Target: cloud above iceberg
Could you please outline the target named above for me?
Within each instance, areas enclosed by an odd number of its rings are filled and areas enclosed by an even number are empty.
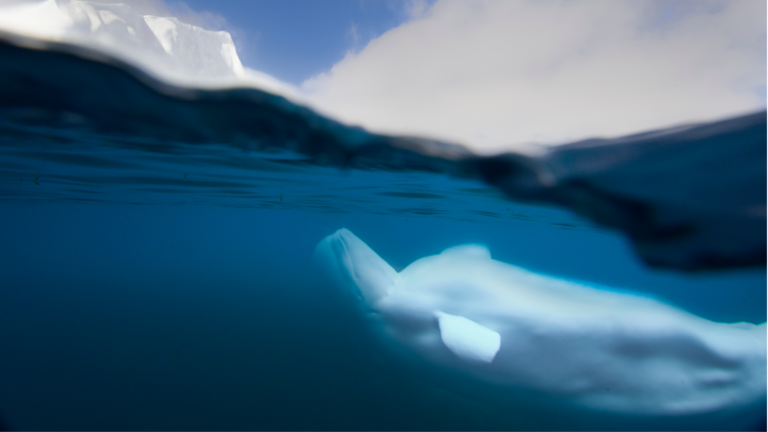
[[[410,21],[383,34],[357,53],[350,53],[329,71],[306,80],[302,87],[318,109],[344,121],[383,132],[434,137],[459,142],[485,153],[521,148],[526,143],[556,144],[596,136],[616,136],[688,122],[710,120],[765,108],[766,62],[766,3],[761,0],[717,1],[674,1],[440,0],[430,5],[418,2],[420,8]]]

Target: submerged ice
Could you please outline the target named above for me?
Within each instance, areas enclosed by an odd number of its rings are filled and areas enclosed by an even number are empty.
[[[314,259],[344,293],[355,299],[360,311],[369,317],[383,342],[397,352],[414,354],[423,361],[508,388],[510,392],[530,390],[547,394],[585,409],[644,416],[684,416],[751,406],[766,397],[766,324],[730,324],[711,322],[654,299],[613,290],[591,287],[535,273],[492,259],[487,248],[480,245],[457,246],[416,261],[398,273],[349,230],[341,229],[319,242]]]

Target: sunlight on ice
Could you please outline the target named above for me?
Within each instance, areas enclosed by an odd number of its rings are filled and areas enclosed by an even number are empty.
[[[261,72],[243,67],[230,34],[225,31],[210,31],[180,21],[173,17],[143,16],[126,4],[104,4],[82,1],[63,2],[54,0],[46,0],[41,2],[27,3],[3,7],[0,13],[0,30],[46,41],[67,43],[101,51],[138,66],[160,78],[176,85],[215,88],[238,86],[251,86],[294,99],[298,98],[296,91],[287,85]]]
[[[144,19],[147,24],[150,28],[161,44],[163,48],[168,54],[173,55],[173,48],[178,36],[177,26],[171,19],[151,16],[145,16]]]

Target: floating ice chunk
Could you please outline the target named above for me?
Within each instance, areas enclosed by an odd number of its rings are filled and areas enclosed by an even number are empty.
[[[127,61],[163,78],[186,85],[204,84],[214,82],[219,84],[242,78],[247,75],[240,61],[230,34],[224,31],[210,31],[184,23],[172,17],[143,16],[126,4],[107,4],[83,1],[58,2],[54,0],[41,1],[0,8],[0,30],[6,31],[40,39],[73,44],[103,51]]]

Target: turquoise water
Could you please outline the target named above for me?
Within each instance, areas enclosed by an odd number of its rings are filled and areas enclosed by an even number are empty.
[[[283,118],[254,118],[270,147],[216,136],[206,141],[193,121],[181,119],[173,129],[140,122],[156,105],[127,106],[126,122],[68,109],[30,93],[26,99],[5,98],[0,125],[0,336],[0,415],[9,429],[546,429],[548,413],[523,419],[515,406],[500,406],[455,387],[447,387],[381,353],[349,309],[317,277],[309,260],[319,240],[342,226],[353,231],[398,270],[417,259],[461,243],[486,243],[495,259],[559,277],[653,296],[715,322],[766,322],[766,267],[733,261],[694,272],[670,266],[652,267],[639,255],[631,238],[600,219],[586,219],[565,207],[510,200],[503,190],[452,169],[438,170],[443,162],[379,147],[360,162],[343,163],[345,155],[333,146],[371,137],[356,129],[318,139],[282,138]],[[92,94],[82,103],[98,112],[99,96]],[[764,230],[745,237],[765,239]]]

